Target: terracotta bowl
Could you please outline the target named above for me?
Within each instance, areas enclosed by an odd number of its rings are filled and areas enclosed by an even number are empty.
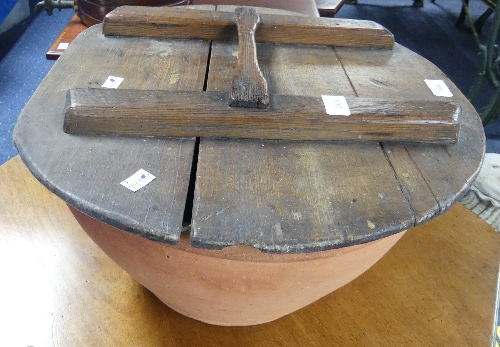
[[[103,251],[134,278],[153,293],[165,304],[176,311],[187,316],[207,323],[228,326],[238,326],[253,325],[272,321],[304,307],[353,280],[367,270],[385,254],[402,236],[403,232],[365,244],[326,251],[303,254],[267,254],[248,246],[233,246],[220,250],[207,250],[192,248],[189,243],[189,234],[182,233],[180,244],[175,246],[154,242],[120,230],[98,221],[70,207],[77,220],[85,231]]]

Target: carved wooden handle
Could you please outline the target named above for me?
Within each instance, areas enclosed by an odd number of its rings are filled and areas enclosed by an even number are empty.
[[[240,7],[235,10],[235,19],[238,30],[238,39],[239,43],[238,52],[238,63],[235,76],[233,78],[229,104],[232,107],[261,108],[267,108],[269,104],[269,96],[267,83],[259,67],[257,57],[255,38],[255,32],[260,20],[259,16],[254,8],[248,7]]]

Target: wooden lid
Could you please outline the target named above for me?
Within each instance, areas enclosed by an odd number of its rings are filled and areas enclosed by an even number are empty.
[[[226,140],[202,138],[165,139],[68,135],[63,132],[65,93],[72,88],[100,87],[110,75],[124,78],[120,89],[187,91],[228,91],[236,61],[237,43],[143,38],[103,37],[100,24],[88,29],[78,37],[56,63],[23,111],[15,130],[14,139],[23,160],[37,178],[64,200],[86,214],[124,230],[154,240],[174,244],[180,239],[185,204],[193,203],[191,238],[192,246],[211,249],[238,244],[249,245],[267,252],[291,253],[316,251],[362,243],[390,235],[424,222],[445,211],[460,199],[472,183],[479,169],[484,152],[484,132],[476,111],[449,79],[430,62],[398,44],[393,49],[349,48],[258,43],[259,64],[269,84],[269,91],[274,94],[315,96],[325,94],[352,97],[435,100],[451,100],[461,105],[459,142],[452,145],[434,145],[346,142],[295,142],[264,140]],[[134,194],[119,184],[141,168],[155,175],[156,179]],[[455,95],[451,98],[435,97],[425,83],[424,79],[443,80]],[[187,202],[189,179],[194,164],[196,180],[193,199]],[[219,10],[235,10],[229,6]]]

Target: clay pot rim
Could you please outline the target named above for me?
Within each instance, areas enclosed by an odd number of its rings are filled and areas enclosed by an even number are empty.
[[[190,241],[189,232],[182,232],[178,245],[166,245],[176,250],[188,252],[201,256],[213,258],[219,258],[234,261],[239,261],[260,263],[264,262],[281,263],[289,263],[328,258],[350,253],[366,247],[375,243],[380,242],[383,238],[361,244],[321,251],[305,253],[266,253],[254,247],[243,245],[235,245],[226,247],[220,250],[216,250],[197,248],[191,246]],[[392,237],[401,233],[405,233],[406,229],[394,234],[386,237]],[[137,234],[133,236],[140,237]]]

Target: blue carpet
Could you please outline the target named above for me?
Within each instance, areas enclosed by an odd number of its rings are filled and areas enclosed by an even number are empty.
[[[64,28],[74,15],[73,10],[65,10],[60,12],[56,10],[50,18],[45,12],[38,14],[13,47],[0,62],[0,164],[2,164],[17,154],[12,139],[12,130],[19,114],[33,93],[55,62],[45,60],[45,54]],[[0,45],[4,44],[0,40]]]

